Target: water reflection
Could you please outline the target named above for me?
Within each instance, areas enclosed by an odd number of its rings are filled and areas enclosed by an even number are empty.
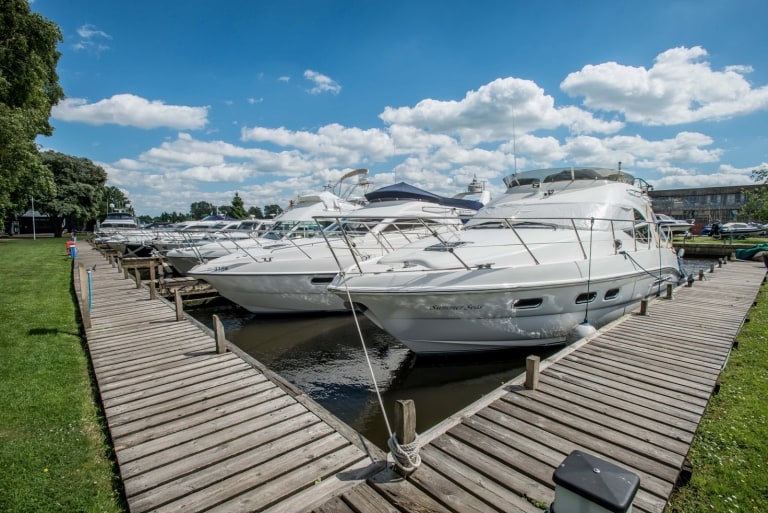
[[[375,392],[374,383],[353,317],[349,315],[293,316],[265,316],[234,310],[217,313],[224,324],[229,339],[249,354],[295,385],[328,410],[382,448],[386,447],[387,429]],[[526,355],[539,354],[543,358],[555,349],[508,351],[480,357],[417,357],[404,346],[361,316],[358,321],[375,379],[391,422],[394,418],[393,408],[397,399],[414,399],[417,412],[417,431],[421,432],[448,417],[524,371]],[[202,309],[192,313],[201,321],[210,325],[211,311]]]

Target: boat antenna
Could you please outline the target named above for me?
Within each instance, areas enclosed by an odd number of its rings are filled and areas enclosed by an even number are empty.
[[[588,268],[587,289],[585,316],[583,324],[589,324],[588,315],[590,299],[591,274],[592,252],[593,231],[594,223],[594,216],[590,220],[590,230],[589,253]]]
[[[513,153],[513,157],[514,175],[517,176],[517,171],[516,148],[516,131],[515,112],[513,107],[512,112],[512,123]]]

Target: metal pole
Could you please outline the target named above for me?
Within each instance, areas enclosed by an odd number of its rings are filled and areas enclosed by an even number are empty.
[[[36,240],[36,235],[35,218],[35,214],[34,197],[30,195],[31,201],[32,212],[33,230],[33,240]]]

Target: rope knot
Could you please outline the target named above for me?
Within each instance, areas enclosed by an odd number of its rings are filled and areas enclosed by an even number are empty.
[[[397,435],[393,433],[388,440],[388,446],[393,457],[395,465],[401,470],[406,473],[410,473],[416,470],[421,465],[421,459],[419,453],[419,447],[418,434],[412,443],[401,445],[397,439]]]

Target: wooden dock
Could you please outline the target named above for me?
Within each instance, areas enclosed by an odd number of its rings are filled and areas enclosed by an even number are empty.
[[[540,512],[554,500],[553,471],[571,451],[579,449],[637,473],[641,480],[633,511],[661,513],[677,481],[686,475],[686,457],[700,420],[738,332],[765,276],[765,266],[750,262],[729,262],[689,287],[677,288],[672,298],[651,301],[646,316],[631,314],[542,362],[538,385],[533,391],[523,387],[523,375],[419,436],[422,465],[405,480],[382,464],[383,453],[239,351],[216,355],[211,335],[191,321],[177,322],[172,305],[153,299],[108,265],[95,250],[84,250],[77,259],[89,266],[98,263],[93,282],[92,328],[87,329],[88,343],[130,511],[207,511],[422,512]]]

